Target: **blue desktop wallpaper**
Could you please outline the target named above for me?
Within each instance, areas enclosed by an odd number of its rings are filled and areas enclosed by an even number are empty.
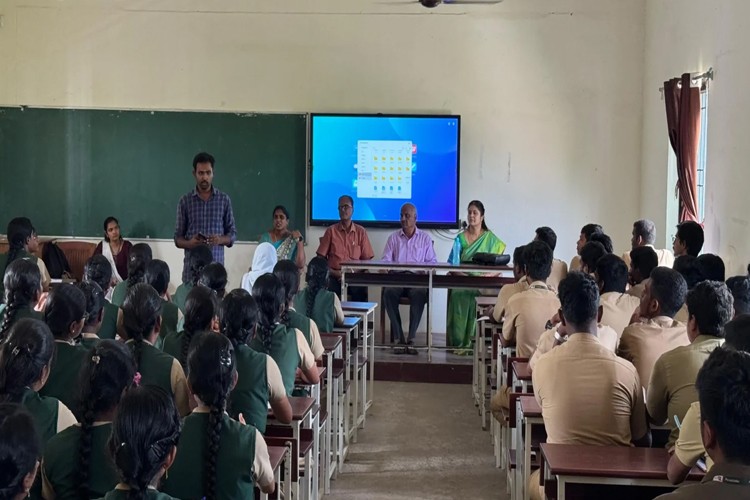
[[[457,217],[460,118],[456,116],[422,117],[412,116],[343,116],[312,115],[311,136],[312,155],[311,192],[311,222],[338,220],[337,197],[347,194],[355,198],[353,219],[357,222],[398,223],[402,204],[410,200],[418,209],[418,223],[443,225],[455,228]],[[358,141],[412,141],[412,160],[411,197],[407,199],[399,198],[357,198],[357,187]]]

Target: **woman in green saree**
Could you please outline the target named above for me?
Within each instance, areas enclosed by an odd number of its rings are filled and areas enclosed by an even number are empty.
[[[284,206],[279,205],[274,208],[273,215],[273,228],[260,236],[259,242],[267,242],[272,244],[277,252],[277,260],[292,260],[300,270],[305,267],[304,241],[300,232],[296,230],[289,230],[289,212]]]
[[[455,265],[471,261],[475,254],[482,252],[500,254],[504,252],[506,244],[491,232],[487,227],[484,216],[485,208],[481,201],[474,200],[469,203],[467,216],[468,228],[455,238],[452,250],[448,262]],[[470,349],[472,339],[474,335],[476,315],[475,298],[481,293],[476,289],[449,289],[447,313],[447,346],[462,349]]]

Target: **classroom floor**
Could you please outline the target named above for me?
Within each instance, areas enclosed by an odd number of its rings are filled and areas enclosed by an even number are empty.
[[[470,385],[430,384],[395,382],[376,382],[375,402],[368,413],[366,429],[359,431],[359,442],[351,446],[347,460],[337,480],[332,482],[330,500],[385,499],[453,499],[457,498],[506,499],[504,473],[495,467],[489,432],[481,430],[480,419],[472,402]]]

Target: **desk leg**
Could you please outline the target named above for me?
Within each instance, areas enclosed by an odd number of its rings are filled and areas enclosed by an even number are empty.
[[[375,311],[374,308],[372,312],[373,326],[373,330],[370,334],[370,352],[369,356],[370,380],[370,385],[368,393],[369,397],[367,405],[367,410],[373,404],[374,400],[374,380],[375,358],[375,333],[374,329],[375,315]],[[365,318],[367,321],[367,316]]]
[[[528,488],[528,478],[531,473],[531,435],[532,427],[529,421],[525,419],[524,426],[524,467],[523,471],[524,471],[522,479],[523,481],[524,500],[529,500],[530,496],[530,492]]]
[[[433,310],[432,304],[433,300],[433,271],[428,271],[428,306],[427,329],[428,353],[428,362],[432,362],[432,327],[431,314]],[[447,334],[446,337],[447,340]]]
[[[566,484],[564,478],[560,476],[557,476],[557,500],[565,500],[565,494],[566,487],[565,489]]]

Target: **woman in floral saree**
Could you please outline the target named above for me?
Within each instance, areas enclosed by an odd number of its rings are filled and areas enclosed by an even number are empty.
[[[277,260],[290,260],[294,262],[300,270],[305,267],[304,241],[300,232],[296,230],[289,230],[289,212],[284,206],[278,205],[273,209],[273,228],[268,232],[261,235],[259,241],[271,243],[277,251]]]

